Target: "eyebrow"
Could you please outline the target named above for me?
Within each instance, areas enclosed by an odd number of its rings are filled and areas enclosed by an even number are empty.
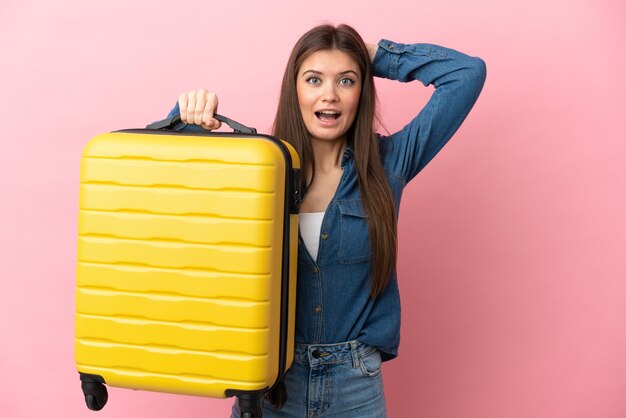
[[[312,70],[307,70],[302,73],[303,76],[307,74],[307,73],[311,73],[319,75],[323,75],[323,73],[319,71],[311,69]],[[354,74],[357,78],[360,75],[356,72],[352,70],[345,70],[347,71],[340,72],[339,75],[344,75],[350,73]]]

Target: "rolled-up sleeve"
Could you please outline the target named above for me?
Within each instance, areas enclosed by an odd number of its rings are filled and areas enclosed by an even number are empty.
[[[374,76],[405,82],[418,80],[425,86],[434,85],[435,89],[427,104],[419,112],[404,128],[388,137],[381,136],[381,141],[388,144],[392,151],[384,155],[385,163],[394,174],[402,177],[408,182],[424,168],[452,137],[470,112],[481,92],[486,78],[486,64],[481,58],[469,56],[455,50],[431,44],[403,44],[381,39],[373,64]]]

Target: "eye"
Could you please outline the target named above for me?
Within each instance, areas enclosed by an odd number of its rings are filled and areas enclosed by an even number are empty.
[[[317,85],[321,83],[321,80],[316,76],[310,76],[312,77],[308,77],[306,80],[307,83],[313,85]]]
[[[343,79],[339,80],[339,85],[345,87],[351,86],[354,84],[354,80],[350,78],[341,78]]]

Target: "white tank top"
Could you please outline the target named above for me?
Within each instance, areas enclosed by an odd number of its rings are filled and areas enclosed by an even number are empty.
[[[319,247],[319,239],[321,230],[321,226],[325,212],[315,212],[311,213],[299,213],[299,223],[300,233],[306,248],[314,260],[316,261]]]

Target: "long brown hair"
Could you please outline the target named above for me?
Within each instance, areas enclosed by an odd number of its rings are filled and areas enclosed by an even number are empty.
[[[301,65],[312,53],[322,50],[338,49],[351,57],[359,67],[362,75],[361,95],[355,119],[348,133],[348,140],[354,151],[354,159],[365,212],[368,217],[367,221],[374,262],[371,279],[371,294],[374,298],[383,291],[395,269],[397,254],[397,217],[390,187],[387,181],[380,158],[377,138],[373,128],[376,115],[376,95],[370,58],[366,45],[358,33],[349,25],[321,25],[310,30],[299,39],[292,51],[285,70],[277,112],[273,128],[273,135],[286,140],[293,145],[299,155],[304,173],[311,171],[312,177],[308,185],[306,176],[302,175],[302,191],[306,190],[315,177],[315,162],[309,133],[301,116],[296,89],[296,78]]]

